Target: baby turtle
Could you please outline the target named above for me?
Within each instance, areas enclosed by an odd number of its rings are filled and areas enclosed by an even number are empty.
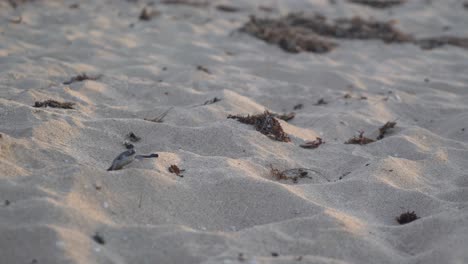
[[[142,155],[135,155],[136,153],[135,149],[133,148],[132,148],[125,151],[120,154],[113,160],[112,164],[107,170],[107,171],[118,170],[122,169],[125,166],[129,164],[135,160],[135,159],[152,158],[156,158],[160,155],[156,154]]]

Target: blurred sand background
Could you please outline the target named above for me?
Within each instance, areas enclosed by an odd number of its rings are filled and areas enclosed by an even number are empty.
[[[16,9],[7,1],[0,2],[0,264],[104,263],[114,264],[175,263],[468,263],[468,50],[450,45],[427,51],[411,44],[386,44],[378,40],[333,40],[340,45],[328,54],[304,53],[292,54],[237,30],[249,20],[249,15],[274,18],[293,12],[319,13],[330,19],[357,16],[385,21],[396,20],[396,27],[420,38],[445,35],[468,36],[468,9],[463,8],[463,1],[437,1],[415,0],[390,8],[378,9],[341,0],[267,0],[211,1],[207,6],[169,5],[158,2],[113,0],[93,1],[17,1]],[[280,122],[292,142],[274,141],[248,125],[229,119],[228,115],[262,113],[265,109],[278,113],[296,112],[295,119]],[[159,153],[159,159],[136,161],[117,171],[106,171],[115,157],[125,149],[122,143],[130,131],[142,139],[134,144],[138,153]],[[398,123],[382,140],[366,145],[349,145],[343,143],[363,130],[369,136],[389,120]],[[307,167],[315,172],[296,182],[272,178],[270,164],[281,170]],[[50,99],[75,103],[74,109],[34,108],[35,102]],[[419,219],[403,226],[395,218],[407,211],[416,213]],[[299,145],[321,136],[326,143],[315,149],[303,149]],[[62,84],[83,72],[91,76],[102,75],[100,79]],[[144,7],[160,13],[148,21],[138,19]],[[226,12],[215,8],[219,3],[236,7],[238,12]],[[167,170],[170,164],[185,170],[181,178]],[[169,109],[160,123],[143,120],[157,117]],[[222,101],[203,105],[216,97]],[[315,105],[322,98],[327,104]]]

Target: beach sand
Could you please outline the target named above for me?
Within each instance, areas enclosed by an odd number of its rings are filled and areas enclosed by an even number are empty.
[[[468,11],[461,1],[410,1],[390,8],[378,9],[341,0],[241,1],[219,1],[197,6],[117,0],[89,1],[38,0],[17,2],[16,9],[7,1],[0,2],[0,235],[0,264],[107,263],[111,264],[180,263],[468,263],[468,50],[448,45],[427,51],[411,43],[385,43],[379,40],[328,38],[338,45],[328,53],[299,52],[290,54],[279,47],[238,31],[251,16],[275,18],[299,11],[309,14],[319,13],[331,20],[356,16],[384,21],[395,20],[395,27],[418,38],[448,35],[468,38]],[[278,122],[291,142],[277,141],[228,115],[261,115],[265,110],[279,114],[295,112],[293,120]],[[131,132],[142,139],[133,143],[138,154],[158,153],[159,158],[134,161],[121,170],[107,171],[114,158],[125,149],[123,143]],[[379,128],[389,121],[397,122],[382,139],[365,145],[343,143],[363,131],[363,136],[375,139]],[[74,103],[71,109],[32,106],[46,100]],[[412,211],[419,218],[401,226],[396,217]],[[301,148],[302,143],[322,138],[325,143],[311,149]],[[145,6],[150,14],[147,20],[138,18]],[[183,170],[177,175],[167,170],[172,164]],[[95,80],[71,79],[83,73]],[[237,9],[216,8],[220,3]]]

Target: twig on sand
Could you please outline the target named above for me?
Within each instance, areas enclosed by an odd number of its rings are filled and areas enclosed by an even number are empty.
[[[73,106],[76,103],[70,102],[61,102],[54,100],[47,100],[45,101],[36,101],[34,105],[34,107],[48,107],[55,108],[70,109],[74,109]]]
[[[171,107],[158,116],[152,119],[149,119],[145,118],[144,120],[152,122],[161,123],[162,123],[164,118],[168,113],[169,111],[173,109],[173,107]]]
[[[68,81],[63,82],[64,85],[68,85],[73,83],[75,82],[79,82],[87,80],[93,80],[95,81],[101,78],[102,76],[101,74],[94,76],[89,76],[85,73],[81,73],[83,74],[78,75],[74,77],[73,77]]]

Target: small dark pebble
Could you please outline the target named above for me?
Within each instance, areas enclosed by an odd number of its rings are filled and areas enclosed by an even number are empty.
[[[104,239],[100,234],[96,232],[92,237],[95,242],[99,244],[103,245],[105,244],[105,240]]]
[[[298,110],[303,108],[303,104],[298,104],[293,107],[294,110]]]
[[[4,205],[6,206],[8,206],[12,203],[8,200],[5,200]]]
[[[278,253],[274,252],[273,252],[270,254],[274,257],[278,257],[280,255]]]

